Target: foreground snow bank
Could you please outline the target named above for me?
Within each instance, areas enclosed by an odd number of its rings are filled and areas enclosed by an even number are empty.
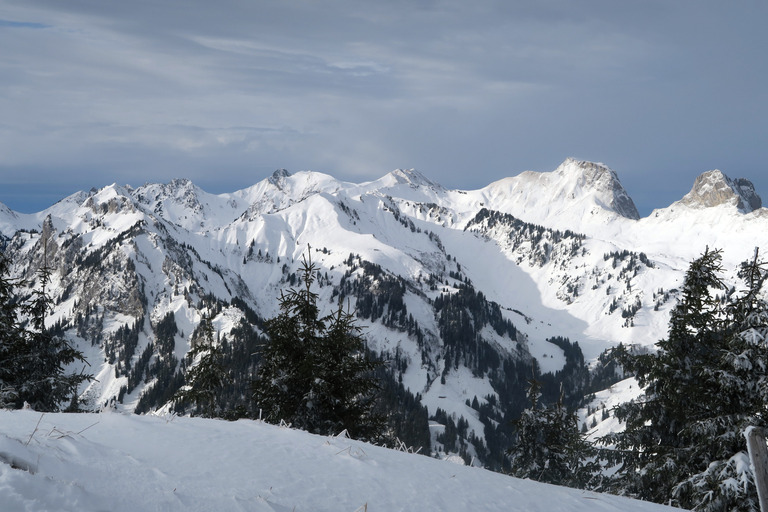
[[[112,412],[97,414],[43,414],[30,411],[0,411],[0,510],[5,512],[26,511],[244,511],[374,511],[446,511],[487,510],[556,512],[561,511],[596,511],[647,512],[672,509],[629,499],[542,484],[421,456],[393,451],[341,437],[328,438],[252,421],[231,422],[193,418],[125,415]]]

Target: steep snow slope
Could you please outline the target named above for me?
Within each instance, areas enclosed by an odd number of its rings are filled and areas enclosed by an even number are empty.
[[[564,488],[506,476],[445,461],[390,450],[341,437],[322,437],[252,421],[230,422],[179,417],[127,416],[112,412],[73,415],[36,413],[32,411],[0,411],[0,509],[7,512],[53,510],[86,512],[99,510],[122,511],[326,511],[524,511],[645,512],[673,510],[662,506],[614,496]]]
[[[12,237],[18,230],[22,229],[29,230],[34,229],[39,226],[39,224],[37,216],[26,214],[21,214],[10,210],[7,206],[0,202],[0,240],[4,237]]]

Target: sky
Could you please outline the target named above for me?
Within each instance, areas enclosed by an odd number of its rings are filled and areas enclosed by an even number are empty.
[[[116,183],[135,186],[186,177],[210,193],[232,192],[255,184],[279,169],[320,171],[353,183],[372,180],[398,168],[413,168],[448,188],[471,190],[525,170],[552,171],[568,157],[605,163],[615,171],[643,215],[683,197],[700,173],[717,168],[732,178],[747,177],[768,202],[768,30],[768,4],[763,0],[712,1],[706,0],[541,0],[537,1],[389,0],[218,0],[109,1],[97,0],[0,0],[0,202],[23,214],[39,211],[75,192]]]

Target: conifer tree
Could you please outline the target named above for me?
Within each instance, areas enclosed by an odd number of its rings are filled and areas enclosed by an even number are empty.
[[[694,418],[705,417],[712,383],[701,378],[701,368],[714,368],[719,350],[724,346],[723,311],[716,292],[725,290],[719,275],[721,270],[721,252],[707,249],[702,256],[692,262],[686,274],[679,302],[671,313],[668,338],[657,342],[657,353],[631,355],[625,351],[620,356],[622,363],[630,372],[634,372],[640,386],[645,388],[643,397],[618,406],[615,416],[626,424],[624,432],[607,435],[603,440],[606,444],[614,444],[621,456],[622,468],[614,482],[615,490],[651,501],[666,502],[672,498],[673,488],[691,474],[689,451],[694,442],[687,427]]]
[[[366,356],[364,340],[352,314],[340,307],[334,314],[322,317],[317,304],[318,296],[312,290],[317,268],[306,256],[301,267],[302,288],[290,290],[279,297],[281,314],[265,322],[265,329],[269,339],[261,354],[261,361],[253,387],[256,409],[261,410],[266,420],[272,422],[284,421],[296,427],[316,433],[333,434],[345,429],[354,437],[369,439],[377,436],[382,429],[381,421],[371,412],[376,391],[378,386],[371,372],[377,365]]]
[[[19,393],[18,387],[20,383],[21,359],[25,346],[25,334],[19,324],[20,305],[14,293],[14,289],[19,283],[10,277],[10,261],[4,254],[0,253],[0,407],[14,407]]]
[[[71,400],[76,393],[81,382],[91,380],[92,376],[81,372],[66,373],[66,366],[76,362],[87,364],[82,352],[76,349],[60,336],[55,335],[45,325],[45,320],[52,307],[52,302],[47,290],[51,276],[51,269],[44,264],[38,271],[39,286],[34,292],[28,307],[32,327],[27,329],[27,344],[29,351],[22,371],[23,381],[19,395],[19,401],[29,403],[35,410],[46,411],[58,411],[61,403]]]
[[[308,429],[307,421],[309,401],[307,396],[310,391],[315,363],[313,350],[326,327],[320,318],[317,306],[317,295],[311,289],[316,269],[305,257],[302,268],[304,287],[299,289],[290,288],[287,293],[281,292],[279,302],[281,311],[279,315],[265,322],[265,329],[269,339],[261,354],[261,361],[253,388],[256,405],[262,412],[266,420],[276,423],[282,420],[299,428]]]
[[[727,292],[720,279],[720,252],[707,250],[688,269],[681,299],[671,315],[669,337],[658,344],[658,353],[639,356],[624,356],[624,363],[636,371],[639,384],[646,386],[644,397],[619,407],[615,416],[626,422],[626,431],[605,437],[605,441],[617,445],[623,464],[615,483],[615,490],[653,501],[670,503],[686,508],[711,511],[730,510],[755,511],[759,509],[743,434],[748,425],[765,426],[768,401],[768,305],[760,296],[766,275],[765,264],[759,261],[757,253],[751,262],[744,264],[739,274],[746,287],[738,296],[721,299],[716,292]]]
[[[765,415],[768,410],[768,305],[761,293],[766,276],[766,264],[760,261],[757,248],[753,259],[743,264],[739,272],[745,288],[727,307],[727,322],[724,327],[726,344],[720,352],[716,367],[703,367],[701,379],[711,383],[714,393],[709,400],[707,415],[693,419],[687,428],[694,441],[690,451],[695,473],[678,484],[673,490],[674,499],[683,507],[706,511],[734,510],[757,511],[759,507],[754,481],[754,475],[746,451],[744,432],[750,426],[767,427]]]
[[[593,481],[598,472],[599,466],[594,460],[596,452],[580,431],[575,413],[568,411],[564,405],[562,392],[559,400],[554,406],[544,407],[540,404],[540,385],[535,379],[531,379],[528,394],[531,407],[525,409],[516,423],[517,442],[509,452],[513,476],[560,485],[582,488],[595,485]]]
[[[354,438],[369,439],[376,437],[383,430],[383,419],[373,413],[374,402],[379,386],[372,376],[379,363],[369,358],[365,351],[365,343],[362,337],[362,328],[356,324],[354,316],[340,303],[335,313],[327,318],[328,326],[321,338],[317,341],[314,374],[309,395],[312,404],[311,415],[312,430],[317,432],[334,433],[346,429]]]
[[[194,365],[186,372],[186,386],[178,391],[174,397],[176,403],[191,402],[195,404],[197,414],[206,417],[215,417],[219,411],[216,402],[216,394],[225,384],[229,378],[223,364],[223,355],[220,345],[213,341],[213,325],[210,316],[204,315],[200,325],[200,336],[189,352],[188,357]]]
[[[3,331],[0,335],[0,398],[3,405],[19,409],[25,402],[38,411],[58,411],[63,403],[77,403],[73,399],[81,382],[92,380],[92,376],[80,372],[67,373],[67,366],[76,362],[87,364],[81,351],[74,348],[65,339],[55,335],[44,324],[51,307],[51,300],[47,291],[52,272],[44,263],[38,271],[39,284],[29,302],[22,303],[12,290],[22,283],[7,276],[10,269],[8,260],[3,256],[0,260],[0,309],[0,323]],[[22,316],[28,316],[28,324],[23,326]]]

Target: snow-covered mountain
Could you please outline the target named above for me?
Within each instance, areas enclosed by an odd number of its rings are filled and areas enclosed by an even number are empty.
[[[74,194],[38,214],[22,215],[0,206],[0,242],[14,262],[14,272],[34,288],[36,271],[44,262],[54,267],[52,296],[56,305],[49,323],[86,353],[96,379],[83,391],[82,402],[95,410],[116,399],[119,409],[143,411],[161,408],[182,381],[185,357],[203,313],[214,312],[214,324],[240,374],[240,389],[227,398],[233,407],[244,400],[248,373],[255,366],[262,320],[276,315],[279,292],[298,283],[301,258],[308,254],[318,266],[318,294],[329,311],[341,298],[356,309],[370,347],[390,363],[391,385],[425,406],[434,424],[431,447],[485,460],[507,443],[502,427],[525,406],[526,379],[543,373],[545,397],[564,381],[570,402],[616,377],[595,363],[590,374],[584,366],[618,343],[651,346],[666,334],[668,316],[689,261],[708,247],[724,247],[724,267],[733,269],[767,239],[768,215],[751,183],[713,170],[698,177],[690,194],[642,219],[615,172],[604,165],[568,159],[551,173],[526,172],[473,191],[448,190],[414,170],[396,170],[375,181],[358,184],[343,182],[323,173],[280,171],[249,188],[223,195],[209,194],[185,179],[133,188],[115,185]],[[448,432],[461,429],[458,442]]]
[[[526,171],[517,176],[500,180],[475,193],[488,208],[512,214],[528,221],[562,229],[577,229],[586,224],[605,224],[620,217],[633,220],[640,219],[633,201],[621,184],[615,171],[602,164],[568,159],[552,172],[540,172]]]

